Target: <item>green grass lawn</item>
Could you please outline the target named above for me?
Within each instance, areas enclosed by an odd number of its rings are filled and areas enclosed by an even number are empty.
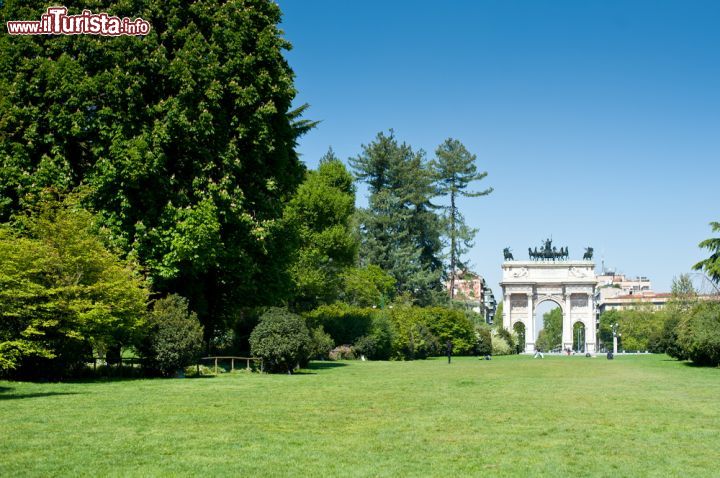
[[[613,361],[597,358],[512,356],[486,361],[459,357],[449,366],[444,359],[409,362],[356,362],[318,363],[305,373],[292,376],[237,373],[202,379],[167,379],[49,384],[0,382],[0,476],[157,475],[236,476],[584,476],[720,476],[720,369],[694,367],[659,356],[622,356]]]

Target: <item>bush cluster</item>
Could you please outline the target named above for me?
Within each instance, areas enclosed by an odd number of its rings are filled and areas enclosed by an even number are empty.
[[[203,345],[203,331],[195,313],[189,311],[187,300],[174,294],[156,301],[146,323],[146,329],[138,349],[143,360],[144,367],[152,373],[167,376],[175,375],[185,367],[196,362],[200,357]]]
[[[300,316],[290,312],[286,309],[273,307],[261,315],[259,323],[252,332],[250,337],[251,353],[255,356],[263,359],[265,370],[271,372],[281,372],[290,374],[309,358],[312,348],[312,340],[304,319]]]
[[[676,328],[676,346],[680,351],[679,355],[686,357],[699,365],[720,366],[720,304],[714,303],[702,303],[695,306],[680,320]]]
[[[351,360],[356,358],[356,355],[354,347],[347,345],[341,345],[331,350],[329,355],[331,360]]]
[[[355,307],[344,304],[334,304],[320,307],[306,314],[307,323],[311,328],[322,327],[330,336],[338,348],[331,358],[341,355],[339,346],[351,346],[353,355],[375,360],[399,359],[404,360],[420,359],[443,353],[443,345],[449,340],[453,345],[453,350],[455,355],[468,355],[477,353],[478,339],[472,320],[461,310],[438,307],[419,307],[395,304],[392,308],[378,309]]]

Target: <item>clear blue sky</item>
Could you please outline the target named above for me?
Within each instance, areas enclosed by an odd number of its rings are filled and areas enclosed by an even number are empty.
[[[569,246],[572,259],[581,257],[584,246],[594,246],[597,261],[626,274],[649,276],[658,291],[668,290],[673,277],[707,255],[696,244],[712,235],[708,223],[720,219],[720,1],[393,1],[281,0],[285,36],[295,47],[286,55],[297,76],[298,102],[311,104],[306,117],[323,121],[300,141],[299,150],[308,166],[313,168],[330,145],[343,161],[353,156],[380,131],[394,128],[398,138],[431,154],[446,137],[459,138],[478,158],[478,167],[490,173],[481,186],[496,188],[492,196],[468,200],[462,204],[469,223],[480,230],[470,257],[475,270],[484,276],[498,297],[503,247],[511,247],[517,258],[527,258],[527,248],[552,235],[557,246]],[[359,191],[358,205],[366,204],[365,191]]]

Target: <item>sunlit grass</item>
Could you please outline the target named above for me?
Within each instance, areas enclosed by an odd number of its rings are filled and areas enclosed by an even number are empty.
[[[0,382],[0,476],[154,475],[265,476],[717,476],[720,441],[720,369],[697,368],[659,356],[620,357],[611,362],[603,358],[548,357],[543,360],[517,355],[485,361],[459,357],[449,366],[444,359],[409,362],[351,362],[315,364],[309,372],[293,376],[235,373],[207,379],[168,379],[52,384]]]

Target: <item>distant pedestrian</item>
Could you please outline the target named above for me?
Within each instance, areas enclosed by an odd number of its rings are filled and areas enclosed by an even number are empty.
[[[451,362],[451,359],[453,347],[452,343],[449,339],[446,343],[446,353],[448,360],[448,364],[452,363]]]
[[[540,349],[536,349],[536,351],[533,357],[534,358],[538,358],[539,356],[542,360],[544,357],[544,355]]]

